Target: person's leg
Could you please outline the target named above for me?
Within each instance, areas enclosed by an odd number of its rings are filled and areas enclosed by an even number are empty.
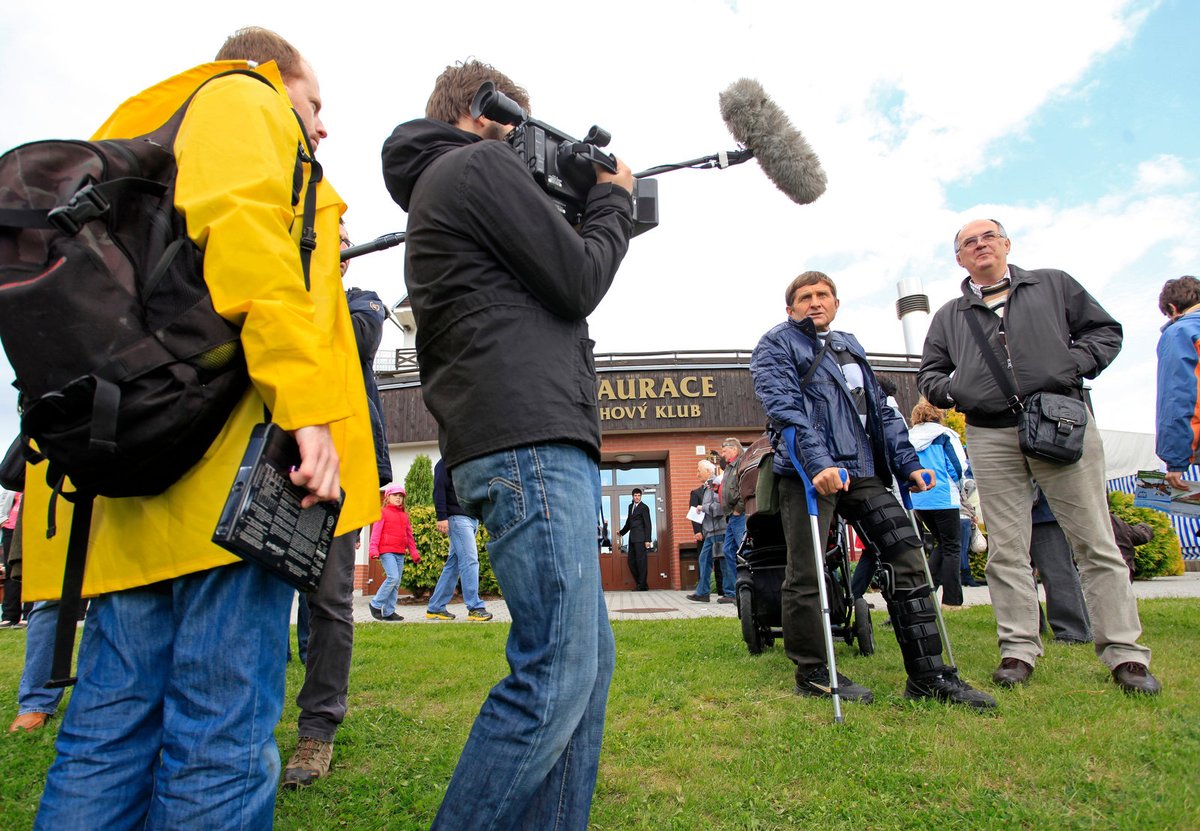
[[[961,585],[972,587],[980,585],[974,578],[970,566],[970,542],[973,535],[974,525],[969,518],[965,518],[960,515],[960,551]]]
[[[736,590],[736,555],[746,533],[746,516],[742,515],[731,515],[728,520],[723,546],[724,558],[722,593],[727,597],[734,597]]]
[[[796,673],[798,678],[827,663],[823,628],[825,624],[820,605],[817,580],[823,578],[817,573],[810,519],[804,485],[798,478],[779,477],[780,514],[787,548],[787,559],[781,593],[782,618],[785,652],[797,667]],[[821,496],[819,500],[819,538],[825,540],[833,516],[834,498]]]
[[[693,593],[695,597],[708,599],[711,591],[713,555],[713,540],[711,534],[703,539],[698,559],[698,579],[696,587]]]
[[[24,666],[18,690],[18,715],[37,713],[52,715],[56,712],[64,691],[60,688],[49,689],[44,685],[51,679],[54,640],[59,606],[58,601],[38,601],[29,615]]]
[[[961,575],[959,512],[957,508],[952,508],[927,512],[936,541],[936,570],[932,579],[942,587],[942,604],[952,606],[961,606],[963,602]],[[935,562],[931,560],[930,564],[931,572],[935,566]]]
[[[1078,573],[1066,538],[1057,522],[1034,523],[1032,530],[1030,556],[1041,577],[1046,596],[1046,620],[1055,639],[1073,642],[1092,642],[1092,632]]]
[[[851,593],[853,600],[863,597],[869,587],[878,565],[878,560],[874,549],[868,546],[863,549],[862,554],[854,569],[851,582]]]
[[[348,686],[354,638],[353,617],[353,589],[356,531],[334,537],[317,590],[308,595],[308,605],[311,611],[311,629],[304,681],[295,702],[300,709],[298,721],[298,735],[331,743],[346,713]]]
[[[433,824],[433,829],[524,828],[585,829],[596,778],[607,695],[614,659],[612,632],[605,609],[595,545],[595,521],[599,508],[599,479],[595,462],[579,447],[558,444],[521,447],[457,464],[451,472],[462,508],[482,521],[490,531],[489,556],[513,620],[506,649],[511,673],[492,688],[475,722]]]
[[[989,531],[989,551],[986,571],[997,627],[1001,658],[1015,658],[1031,667],[1044,652],[1038,630],[1039,606],[1036,591],[1030,577],[1029,547],[1031,532],[1032,488],[1027,460],[1019,446],[1016,428],[980,428],[967,424],[967,435],[983,516]]]
[[[648,552],[644,541],[638,543],[634,548],[634,562],[636,567],[635,576],[635,587],[640,590],[647,588],[648,560]]]
[[[452,599],[460,578],[460,565],[459,548],[456,541],[454,521],[457,517],[448,518],[448,536],[449,548],[447,558],[435,587],[430,596],[427,606],[427,613],[439,613],[447,611],[446,606]],[[464,584],[464,600],[466,596],[466,589]]]
[[[1079,566],[1079,575],[1094,635],[1096,653],[1110,669],[1127,662],[1149,666],[1150,650],[1137,642],[1142,631],[1135,598],[1128,579],[1128,571],[1115,543],[1107,508],[1103,448],[1095,422],[1090,422],[1086,428],[1083,458],[1067,466],[1033,461],[1034,474],[1065,534]]]
[[[300,663],[307,665],[308,646],[311,634],[311,612],[308,599],[308,594],[304,592],[299,592],[296,601],[297,633],[297,651]],[[289,645],[289,661],[291,654]]]
[[[176,636],[177,622],[168,583],[156,587],[106,594],[95,599],[81,637],[77,663],[77,680],[56,740],[56,758],[50,767],[34,827],[40,831],[56,831],[66,828],[143,829],[150,809],[163,739],[163,702]],[[277,660],[283,664],[282,647]]]
[[[286,674],[284,656],[288,642],[292,588],[263,569],[249,563],[238,563],[173,580],[173,613],[178,630],[170,662],[170,678],[164,697],[162,753],[148,823],[149,828],[271,828],[281,763],[273,735],[283,709]]]
[[[400,574],[398,556],[392,553],[380,553],[379,560],[385,574],[385,578],[371,601],[370,605],[381,612],[384,617],[393,613],[400,580]]]

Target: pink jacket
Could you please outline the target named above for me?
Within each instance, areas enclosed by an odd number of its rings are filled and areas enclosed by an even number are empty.
[[[418,562],[420,558],[417,551],[410,521],[407,512],[396,506],[388,504],[382,508],[382,519],[373,525],[370,542],[369,551],[370,558],[378,558],[381,553],[410,553],[414,562]]]

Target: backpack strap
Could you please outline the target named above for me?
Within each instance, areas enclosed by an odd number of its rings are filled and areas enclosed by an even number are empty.
[[[49,688],[59,688],[73,685],[77,680],[71,673],[71,668],[78,620],[82,598],[82,589],[94,499],[94,494],[76,493],[72,499],[74,506],[68,544],[63,586],[56,628],[51,678],[45,686]]]

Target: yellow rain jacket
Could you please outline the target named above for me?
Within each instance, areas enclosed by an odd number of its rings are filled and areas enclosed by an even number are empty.
[[[318,244],[311,262],[311,291],[305,290],[298,247],[304,201],[292,207],[292,182],[301,130],[274,62],[257,68],[276,88],[238,74],[210,82],[193,98],[174,145],[178,164],[176,207],[186,219],[188,235],[205,250],[204,273],[217,312],[242,327],[242,342],[252,383],[224,428],[200,462],[159,496],[96,500],[84,584],[85,596],[142,586],[238,561],[237,557],[210,541],[254,424],[263,420],[264,402],[281,428],[330,424],[340,460],[341,485],[347,494],[336,533],[343,535],[379,519],[374,447],[365,390],[339,269],[338,219],[346,206],[328,182],[318,184],[316,227]],[[56,501],[57,536],[46,540],[49,493],[43,464],[26,469],[24,597],[31,600],[60,597],[71,508],[65,500]],[[246,62],[206,63],[154,86],[125,102],[94,135],[92,140],[140,136],[162,125],[205,79]]]

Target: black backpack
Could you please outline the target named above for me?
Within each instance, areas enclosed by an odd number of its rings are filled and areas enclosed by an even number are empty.
[[[56,492],[74,503],[59,627],[60,643],[69,617],[71,640],[81,591],[93,497],[147,496],[161,493],[197,463],[220,432],[249,384],[238,328],[215,313],[203,275],[203,252],[187,236],[185,220],[174,208],[176,168],[172,145],[195,91],[163,126],[135,139],[94,141],[48,140],[21,145],[0,157],[0,338],[16,376],[22,430],[47,460],[46,480]],[[306,141],[298,150],[292,185],[293,205],[299,204],[304,162],[313,165],[304,205],[301,251],[304,281],[308,288],[317,184],[322,176]],[[243,74],[271,86],[266,77],[240,68],[215,75]],[[56,643],[56,683],[71,683],[61,671]],[[76,490],[62,492],[64,474]],[[53,501],[47,534],[54,534]],[[29,462],[40,458],[26,447]]]
[[[219,433],[249,383],[237,328],[215,312],[203,277],[203,253],[187,236],[185,223],[174,207],[176,165],[171,148],[191,97],[164,125],[146,136],[128,140],[32,142],[0,155],[0,339],[16,374],[22,430],[48,459],[47,481],[54,486],[65,473],[78,491],[112,497],[160,494],[198,461]],[[233,70],[270,85],[260,74]],[[313,222],[306,205],[305,228]]]

